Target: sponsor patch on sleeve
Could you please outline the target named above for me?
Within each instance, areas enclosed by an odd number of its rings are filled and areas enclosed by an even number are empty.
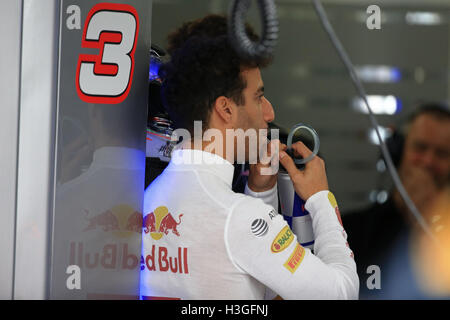
[[[329,192],[328,194],[328,198],[331,205],[335,210],[335,212],[341,226],[343,226],[343,225],[339,209],[337,203],[337,202],[333,193]]]
[[[336,208],[337,206],[337,202],[335,196],[332,194],[334,193],[328,192],[328,198],[330,203],[333,208]]]
[[[272,209],[268,214],[271,220],[277,216],[277,212],[274,212],[276,211]]]
[[[278,234],[274,240],[273,241],[271,247],[271,251],[274,253],[280,252],[287,248],[292,242],[294,238],[294,237],[293,233],[289,227],[290,226],[285,226]]]
[[[269,228],[267,222],[263,219],[256,219],[252,222],[251,226],[251,230],[253,234],[257,237],[261,237],[267,234]]]
[[[288,270],[293,274],[294,274],[304,258],[305,254],[305,250],[298,242],[293,252],[288,259],[284,264],[284,267]]]

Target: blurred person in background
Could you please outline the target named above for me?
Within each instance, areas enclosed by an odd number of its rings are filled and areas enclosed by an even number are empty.
[[[450,226],[449,222],[450,214],[450,112],[447,106],[434,103],[422,104],[408,120],[404,141],[400,139],[397,148],[399,155],[397,167],[400,178],[411,199],[430,227],[431,231],[447,249],[442,251],[436,247],[431,239],[420,227],[397,190],[393,190],[385,203],[375,205],[362,211],[343,214],[343,222],[349,238],[349,242],[355,254],[360,282],[360,299],[413,299],[432,298],[443,295],[431,292],[427,286],[439,287],[441,294],[444,277],[448,286],[446,295],[450,296],[449,240]],[[376,272],[373,266],[379,267],[379,283],[375,287],[369,283],[374,281]]]

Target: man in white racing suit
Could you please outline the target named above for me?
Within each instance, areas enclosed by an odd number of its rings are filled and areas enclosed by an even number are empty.
[[[234,193],[231,188],[235,163],[239,148],[245,148],[246,161],[250,159],[249,143],[242,146],[236,143],[236,139],[224,142],[222,148],[211,148],[211,139],[194,136],[193,140],[183,142],[182,146],[173,151],[169,165],[145,192],[143,240],[141,263],[141,299],[264,299],[268,288],[284,299],[358,299],[359,284],[353,254],[346,240],[347,236],[340,221],[336,200],[329,190],[323,160],[316,156],[301,172],[297,169],[291,157],[285,152],[286,146],[279,144],[281,151],[270,155],[278,158],[290,175],[296,192],[306,202],[305,207],[311,215],[315,240],[314,253],[300,245],[284,219],[277,211],[277,175],[263,175],[260,169],[264,167],[263,163],[252,164],[245,194]],[[274,110],[265,96],[260,70],[267,62],[240,58],[230,46],[226,35],[214,38],[196,37],[187,41],[174,55],[161,72],[164,78],[162,96],[168,112],[179,128],[184,128],[194,134],[194,120],[201,120],[204,129],[213,129],[225,138],[227,130],[266,129],[268,123],[274,120]],[[312,152],[299,141],[293,147],[295,154],[307,157]]]

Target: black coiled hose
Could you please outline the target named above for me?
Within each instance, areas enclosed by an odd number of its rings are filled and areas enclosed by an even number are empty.
[[[251,5],[251,0],[233,0],[230,7],[228,30],[228,34],[232,45],[239,54],[246,58],[253,59],[271,56],[277,41],[279,28],[274,0],[258,0],[259,7],[263,26],[263,31],[259,42],[254,42],[247,36],[245,28],[245,22],[248,11]]]

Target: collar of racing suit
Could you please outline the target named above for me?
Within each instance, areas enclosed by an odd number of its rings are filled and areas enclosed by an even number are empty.
[[[183,170],[206,171],[212,173],[226,183],[231,189],[234,172],[234,167],[232,163],[218,155],[204,151],[192,149],[181,149],[172,151],[170,162],[166,170]]]

